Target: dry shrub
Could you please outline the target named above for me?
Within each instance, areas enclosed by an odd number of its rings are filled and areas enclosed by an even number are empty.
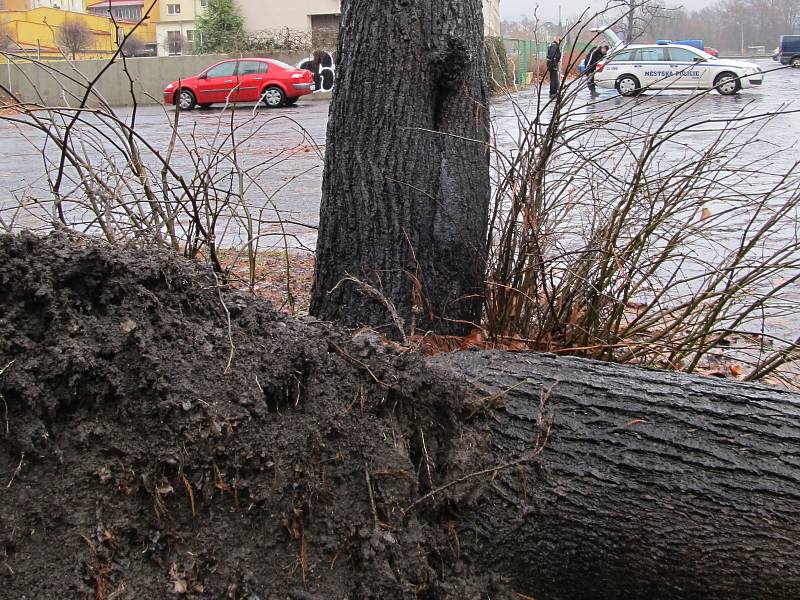
[[[287,294],[291,291],[289,249],[303,247],[304,230],[313,234],[314,228],[293,220],[292,215],[276,205],[277,194],[304,172],[279,181],[270,181],[270,172],[275,166],[298,157],[315,156],[321,165],[323,153],[305,129],[287,115],[263,116],[256,107],[239,110],[233,105],[225,105],[215,118],[206,119],[199,130],[178,110],[163,113],[165,136],[156,141],[146,138],[138,124],[138,107],[131,80],[131,109],[119,110],[110,106],[94,87],[98,78],[87,81],[76,68],[69,80],[71,92],[64,90],[61,106],[48,105],[43,99],[29,104],[0,84],[0,88],[12,99],[0,118],[18,127],[41,153],[47,190],[45,197],[28,192],[13,206],[0,210],[0,229],[12,231],[20,228],[65,229],[83,234],[99,235],[110,243],[134,243],[141,246],[165,246],[192,259],[206,259],[215,270],[227,277],[233,271],[253,291],[265,258],[279,262],[285,272]],[[279,150],[262,155],[250,153],[251,145],[281,121],[290,121],[296,136]],[[43,63],[38,65],[60,88],[63,74],[52,71]],[[114,57],[125,65],[125,56],[119,52]],[[222,247],[228,252],[224,266],[221,257]],[[270,250],[259,262],[258,254]]]
[[[798,358],[796,340],[779,335],[779,319],[798,310],[794,296],[800,276],[800,241],[796,235],[800,182],[795,163],[776,173],[772,159],[776,148],[761,143],[760,132],[778,115],[744,110],[719,119],[704,114],[709,92],[670,97],[654,93],[637,98],[588,101],[584,77],[566,83],[556,99],[523,106],[518,99],[508,97],[517,120],[518,137],[509,145],[506,131],[495,142],[496,187],[489,236],[490,258],[487,280],[486,325],[491,339],[498,343],[513,341],[531,348],[692,372],[708,366],[721,354],[746,365],[745,379],[760,379]]]

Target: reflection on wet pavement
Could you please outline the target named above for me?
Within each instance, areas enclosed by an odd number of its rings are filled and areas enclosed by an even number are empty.
[[[308,225],[312,228],[289,224],[284,228],[297,237],[293,245],[313,247],[318,218],[325,134],[329,103],[322,101],[302,101],[293,107],[274,110],[244,106],[235,110],[215,108],[181,113],[179,121],[179,134],[185,143],[176,145],[171,163],[177,174],[189,179],[194,175],[196,160],[211,161],[212,148],[230,150],[231,144],[227,137],[232,123],[235,128],[240,164],[253,178],[246,186],[245,200],[249,205],[264,208],[264,219],[282,221]],[[38,132],[0,119],[0,214],[7,222],[14,216],[19,225],[40,229],[52,209],[43,156],[39,149],[43,138]],[[137,110],[135,131],[162,156],[166,156],[170,141],[174,110],[160,107],[144,107]],[[160,165],[157,159],[144,152],[144,160],[158,178]],[[131,109],[119,109],[117,115],[128,121],[131,117]],[[46,150],[51,160],[58,154],[52,144]],[[104,160],[97,152],[90,153],[97,162]],[[13,210],[21,201],[27,210]],[[275,224],[274,231],[282,231],[281,227]]]

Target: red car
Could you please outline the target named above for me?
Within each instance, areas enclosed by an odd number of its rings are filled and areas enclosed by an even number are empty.
[[[716,48],[712,47],[704,47],[704,51],[709,54],[715,57],[719,57],[719,52]]]
[[[216,103],[263,101],[266,106],[272,108],[294,104],[301,96],[312,93],[314,89],[314,81],[311,71],[299,69],[277,60],[260,58],[244,58],[227,60],[216,63],[198,75],[170,83],[163,91],[165,104],[175,104],[182,110],[190,110],[196,106],[204,108]]]

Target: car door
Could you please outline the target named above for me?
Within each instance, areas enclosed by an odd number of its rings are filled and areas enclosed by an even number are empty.
[[[669,66],[668,57],[665,47],[660,46],[646,47],[637,49],[636,58],[636,71],[642,74],[640,81],[643,87],[655,89],[661,89],[669,86],[670,79],[673,74]]]
[[[236,101],[236,90],[238,82],[236,74],[237,60],[231,60],[222,62],[210,68],[198,82],[198,96],[197,101],[200,105],[216,103],[224,103],[228,101]]]
[[[262,61],[250,60],[239,60],[238,73],[239,82],[238,99],[241,102],[257,102],[259,98],[264,85],[265,77],[267,70],[267,63]]]
[[[702,89],[710,86],[709,79],[711,70],[706,63],[702,61],[702,57],[689,48],[671,47],[668,49],[670,60],[670,67],[673,72],[672,81],[672,87],[688,89]]]
[[[616,82],[622,75],[631,73],[632,61],[634,50],[627,49],[615,52],[609,58],[604,59],[602,68],[598,69],[595,75],[595,82],[599,85],[605,87],[613,87]]]

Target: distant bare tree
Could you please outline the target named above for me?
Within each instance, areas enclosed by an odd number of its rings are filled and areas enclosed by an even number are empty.
[[[658,38],[659,34],[654,25],[672,19],[680,9],[668,6],[668,2],[657,0],[624,0],[620,3],[613,3],[612,6],[616,6],[616,10],[610,12],[613,19],[620,22],[620,29],[624,34],[624,39],[629,43],[654,35]]]
[[[84,51],[90,46],[92,34],[88,27],[82,22],[76,19],[67,19],[59,29],[56,35],[56,41],[60,48],[71,55],[72,59],[75,60],[78,53]]]
[[[142,55],[145,48],[145,44],[141,37],[135,34],[129,34],[124,38],[123,45],[123,51],[126,57],[133,57]]]
[[[703,39],[706,45],[716,47],[726,53],[738,53],[750,46],[764,46],[768,51],[778,45],[781,34],[800,34],[800,0],[723,0],[717,3],[695,9],[689,7],[663,12],[656,15],[644,37],[652,40],[657,38],[678,40],[683,39]]]
[[[3,22],[0,25],[0,52],[6,52],[11,46],[13,42],[11,35],[11,28],[7,23]]]
[[[535,17],[531,17],[524,15],[517,21],[511,21],[505,20],[501,22],[501,28],[503,35],[514,38],[530,40],[535,40],[541,38],[545,40],[546,36],[542,36],[540,30],[545,26]]]

